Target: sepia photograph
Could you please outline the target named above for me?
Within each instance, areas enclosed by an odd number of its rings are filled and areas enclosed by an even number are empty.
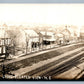
[[[84,10],[84,4],[69,4],[65,3],[59,4],[27,4],[11,4],[5,3],[7,4],[1,4],[0,2],[0,80],[24,80],[29,81],[27,80],[36,81],[46,81],[71,80],[83,80],[84,82]]]

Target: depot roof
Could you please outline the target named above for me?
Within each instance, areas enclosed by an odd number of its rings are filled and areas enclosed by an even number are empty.
[[[51,36],[55,34],[52,32],[41,31],[40,33],[44,36],[46,35],[47,36]]]

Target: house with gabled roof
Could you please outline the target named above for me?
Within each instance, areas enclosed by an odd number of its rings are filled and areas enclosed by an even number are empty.
[[[76,42],[78,38],[77,33],[78,32],[75,32],[73,28],[69,26],[65,26],[65,29],[61,32],[64,36],[64,42],[67,43],[72,42]]]
[[[11,39],[6,30],[2,29],[0,29],[0,55],[6,54],[6,49],[11,43]]]
[[[64,40],[65,42],[69,42],[71,34],[71,32],[67,29],[67,25],[64,30],[63,29],[61,33],[64,35]]]
[[[29,50],[36,48],[39,46],[39,35],[33,30],[24,30],[25,36],[26,36],[27,44]]]
[[[56,33],[55,35],[56,39],[56,43],[60,45],[64,43],[64,35],[61,33]]]

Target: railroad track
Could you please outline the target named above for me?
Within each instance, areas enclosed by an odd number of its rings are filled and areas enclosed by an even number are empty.
[[[76,66],[76,65],[81,63],[80,61],[79,63],[79,58],[80,60],[83,56],[84,52],[84,47],[81,49],[80,49],[76,52],[71,53],[70,55],[66,55],[66,56],[61,58],[57,60],[56,59],[53,61],[47,64],[45,64],[45,65],[32,70],[27,73],[26,74],[27,71],[25,73],[23,72],[24,74],[21,75],[28,75],[34,77],[39,76],[43,77],[41,76],[48,76],[46,77],[51,76],[57,75],[63,72],[68,70],[74,66]],[[18,76],[21,76],[19,75],[21,74],[17,75]],[[72,64],[75,63],[77,64]],[[28,69],[27,67],[26,71],[27,69]],[[24,71],[26,70],[22,70]],[[51,60],[51,59],[50,58],[50,60]],[[72,61],[72,62],[71,63],[71,61]],[[19,77],[17,77],[17,78],[18,78]]]
[[[81,58],[84,57],[84,52],[83,50],[80,54],[79,52],[81,51],[74,53],[65,57],[60,59],[48,64],[41,67],[37,69],[25,74],[25,75],[34,76],[32,77],[38,76],[42,76],[40,77],[46,76],[46,77],[51,76],[54,77],[52,76],[58,75],[70,69],[75,66],[75,67],[79,64],[83,62],[84,62],[84,61],[81,61],[80,63]],[[73,55],[74,55],[74,56],[73,57]],[[83,60],[83,59],[82,58],[82,60]]]
[[[42,66],[39,66],[39,63],[36,63],[35,66],[29,66],[31,67],[27,66],[23,68],[17,69],[19,70],[11,71],[12,72],[16,74],[15,77],[16,75],[18,79],[18,76],[24,75],[35,76],[42,76],[40,77],[45,76],[52,76],[52,78],[55,74],[56,76],[58,72],[59,74],[63,72],[69,70],[67,69],[73,68],[71,67],[72,64],[70,63],[72,59],[73,64],[74,63],[76,60],[76,64],[78,61],[77,60],[82,58],[84,56],[80,56],[78,55],[83,55],[84,53],[84,46],[83,48],[81,44],[81,46],[77,45],[80,47],[75,47],[78,49],[73,50],[73,49],[69,51],[67,52],[69,53],[66,52],[63,54],[50,58],[42,61],[41,63],[44,63],[40,65]],[[69,67],[70,65],[70,68],[67,67]],[[76,65],[73,65],[74,66]]]

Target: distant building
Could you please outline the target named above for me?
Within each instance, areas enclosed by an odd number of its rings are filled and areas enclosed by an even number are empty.
[[[64,42],[66,43],[70,42],[74,42],[77,41],[78,37],[77,31],[76,33],[73,28],[69,26],[65,26],[65,29],[61,32],[64,36]]]
[[[64,30],[61,32],[64,36],[64,42],[66,43],[70,41],[71,32],[68,30],[67,25]]]
[[[83,40],[84,40],[84,33],[82,31],[80,34],[80,39]]]
[[[83,26],[80,30],[80,39],[83,40],[84,40],[84,28]]]
[[[9,29],[9,26],[8,25],[4,23],[5,24],[1,24],[0,27],[0,29],[7,30]]]

